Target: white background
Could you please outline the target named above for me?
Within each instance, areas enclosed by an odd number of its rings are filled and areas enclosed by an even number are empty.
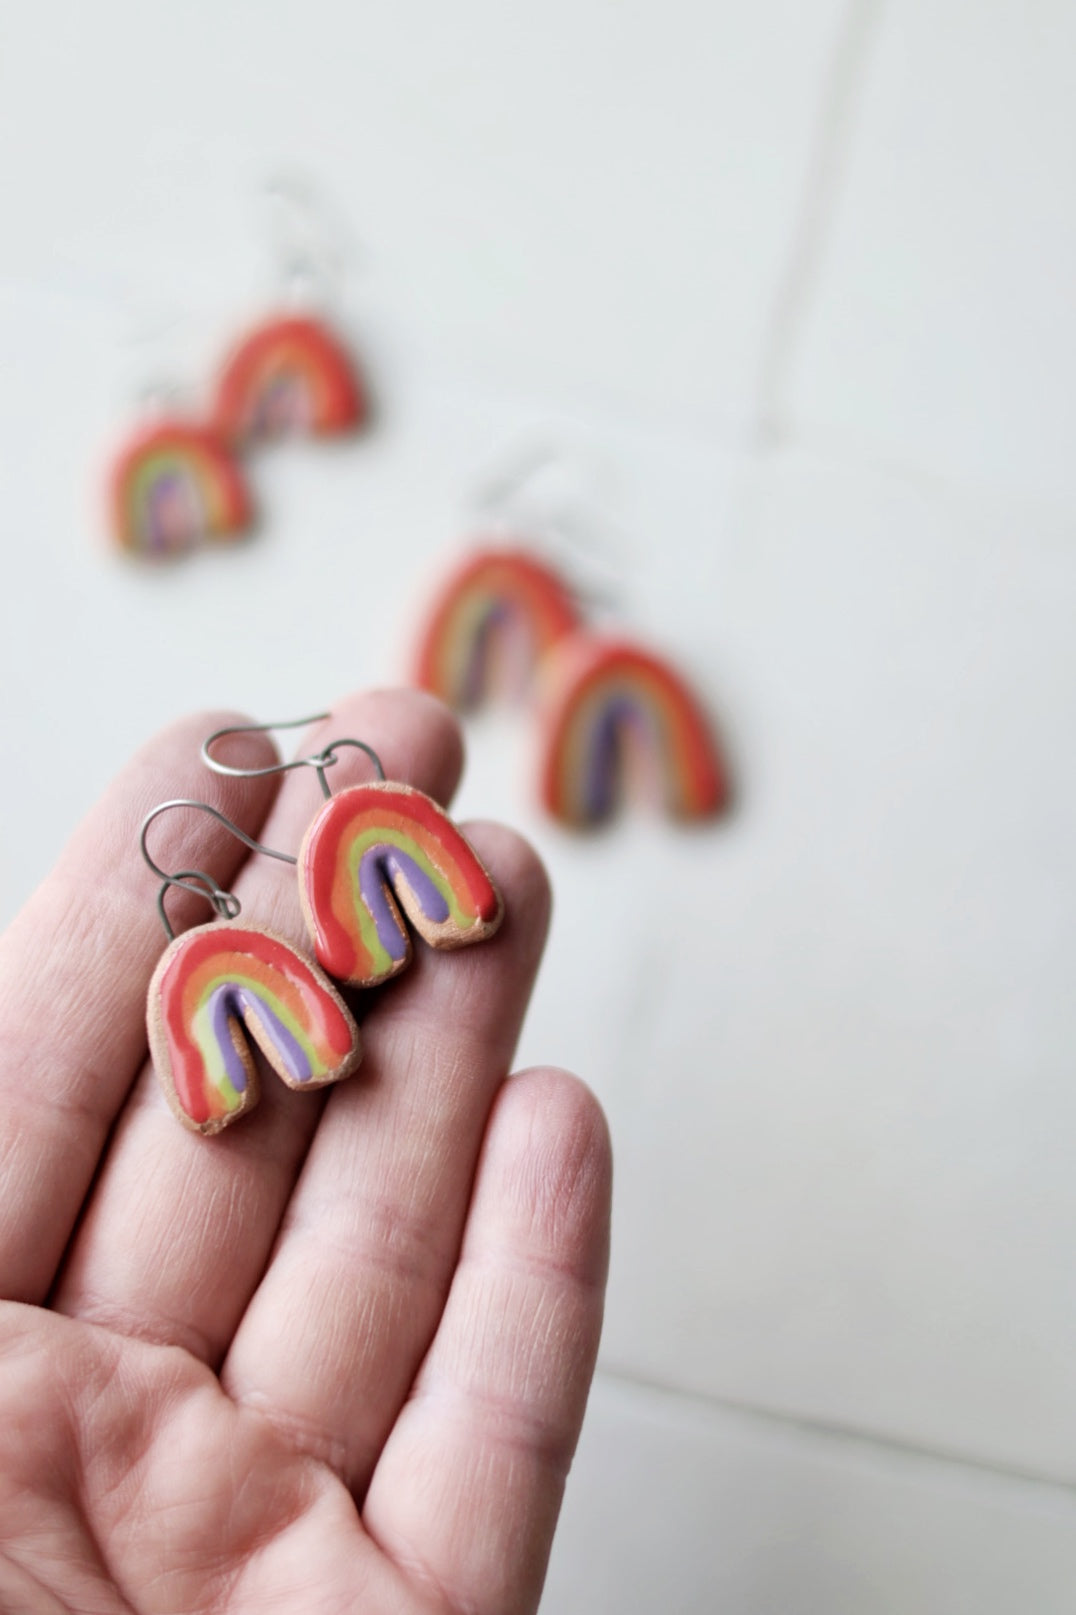
[[[578,1066],[608,1107],[617,1157],[615,1252],[601,1369],[551,1569],[543,1615],[858,1615],[1071,1610],[1076,1569],[1076,1237],[1074,616],[1076,612],[1076,12],[1060,0],[643,0],[344,4],[342,0],[0,5],[0,513],[5,571],[0,610],[5,749],[0,906],[6,918],[46,870],[63,836],[131,748],[173,714],[206,703],[282,718],[401,671],[417,595],[466,533],[474,479],[513,444],[552,441],[573,468],[575,509],[608,568],[621,617],[689,668],[721,724],[737,780],[738,811],[718,829],[689,835],[635,818],[582,843],[547,826],[532,805],[527,720],[496,715],[473,727],[462,811],[507,816],[534,836],[552,868],[560,906],[522,1055]],[[323,198],[346,261],[338,308],[379,398],[377,428],[355,445],[266,451],[250,468],[264,520],[250,545],[146,572],[111,555],[99,520],[102,470],[150,384],[172,384],[196,404],[222,345],[275,291],[264,185],[295,174]]]

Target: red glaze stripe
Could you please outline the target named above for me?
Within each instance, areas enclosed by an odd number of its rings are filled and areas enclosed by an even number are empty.
[[[277,973],[271,989],[284,1000],[287,1008],[328,1050],[342,1060],[352,1046],[351,1031],[335,1000],[326,993],[302,956],[287,944],[265,932],[228,927],[212,934],[188,933],[190,940],[172,959],[161,981],[162,1010],[169,1033],[178,1040],[186,1038],[189,1019],[204,1001],[207,986],[225,971],[228,956],[238,956],[254,965],[245,967],[252,978],[267,981],[265,968]]]
[[[309,899],[319,917],[330,913],[331,897],[341,861],[346,857],[346,844],[367,828],[381,825],[413,838],[440,868],[460,902],[485,923],[495,919],[500,909],[500,898],[466,839],[439,805],[417,789],[393,784],[375,783],[351,787],[326,802],[308,832],[306,863]]]
[[[476,648],[459,642],[465,634],[479,632],[485,625],[485,615],[467,623],[470,605],[482,597],[509,607],[530,632],[535,659],[579,625],[579,613],[571,592],[555,572],[523,550],[481,548],[467,557],[446,579],[419,634],[414,664],[416,684],[454,703],[461,694],[456,688],[460,666],[466,664]]]
[[[198,480],[211,486],[222,513],[219,532],[237,532],[247,527],[252,519],[252,507],[248,489],[238,464],[214,428],[186,422],[168,421],[158,423],[130,439],[113,464],[109,477],[108,500],[112,531],[121,547],[141,551],[140,536],[131,525],[130,489],[141,465],[155,454],[171,453],[189,463]]]
[[[594,703],[600,712],[603,688],[614,698],[624,687],[659,718],[664,739],[662,762],[668,798],[686,816],[704,816],[722,809],[728,798],[728,783],[723,764],[706,720],[682,678],[664,662],[629,642],[594,639],[581,635],[563,644],[559,666],[555,668],[545,719],[546,730],[541,779],[541,796],[551,814],[574,823],[580,820],[568,758],[573,739],[591,740],[589,733],[575,734],[576,725],[591,721],[584,711]]]
[[[366,401],[351,358],[339,341],[318,320],[288,315],[270,319],[242,339],[226,360],[218,382],[214,419],[219,430],[230,438],[246,436],[262,389],[279,369],[299,370],[309,386],[314,406],[312,428],[321,432],[342,432],[360,424],[366,413]]]
[[[261,931],[215,925],[183,935],[159,981],[159,1000],[163,1026],[172,1051],[172,1076],[177,1098],[185,1111],[197,1124],[222,1113],[213,1093],[207,1091],[201,1054],[190,1033],[192,1017],[205,1002],[210,984],[231,971],[261,983],[271,995],[281,999],[317,1048],[326,1065],[342,1063],[353,1048],[352,1029],[336,1001],[300,954],[281,940]]]

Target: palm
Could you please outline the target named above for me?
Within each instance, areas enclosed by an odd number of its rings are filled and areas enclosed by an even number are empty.
[[[9,1559],[0,1566],[0,1608],[35,1611],[47,1590],[63,1609],[172,1611],[296,1609],[421,1608],[362,1529],[349,1493],[328,1466],[295,1453],[266,1420],[238,1409],[223,1393],[213,1373],[183,1350],[135,1342],[107,1330],[6,1303],[0,1311],[0,1336],[7,1370],[0,1393],[0,1462]]]
[[[291,1094],[269,1079],[258,1112],[218,1139],[191,1137],[176,1126],[145,1069],[141,998],[161,944],[149,882],[132,852],[139,817],[166,796],[205,796],[274,846],[295,847],[313,807],[308,781],[224,783],[200,769],[196,745],[216,719],[179,725],[136,760],[5,939],[0,971],[3,1196],[0,1211],[0,1595],[4,1610],[269,1611],[533,1610],[596,1350],[605,1250],[609,1158],[599,1111],[579,1084],[549,1071],[503,1081],[541,949],[548,895],[534,856],[509,832],[481,826],[473,836],[505,895],[508,919],[495,943],[448,957],[419,956],[405,979],[373,998],[364,1018],[365,1059],[358,1075],[323,1099]],[[433,704],[403,695],[360,698],[339,711],[332,730],[372,740],[392,772],[444,797],[459,770],[455,732]],[[247,919],[302,939],[292,872],[256,858],[237,874],[238,850],[217,827],[176,814],[154,845],[168,867],[205,867],[239,891]],[[249,762],[263,762],[262,742],[247,741]]]

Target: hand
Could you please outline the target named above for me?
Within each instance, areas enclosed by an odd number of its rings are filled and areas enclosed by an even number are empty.
[[[244,782],[212,775],[198,759],[200,741],[230,718],[212,713],[174,725],[137,755],[75,837],[52,874],[0,942],[0,1604],[6,1612],[375,1615],[511,1615],[536,1608],[564,1481],[582,1416],[598,1341],[607,1249],[610,1155],[601,1111],[584,1086],[550,1069],[505,1078],[545,938],[549,901],[545,875],[531,850],[507,829],[484,823],[466,830],[505,898],[506,921],[491,942],[443,955],[417,944],[408,973],[360,1001],[365,1057],[356,1075],[322,1095],[295,1095],[268,1073],[257,1110],[215,1139],[187,1133],[171,1115],[145,1057],[145,989],[165,941],[136,837],[144,813],[171,796],[206,799],[271,846],[294,851],[321,798],[311,770]],[[462,750],[453,720],[428,697],[396,691],[345,701],[313,743],[352,734],[375,746],[388,772],[446,800],[458,779]],[[152,852],[166,869],[205,868],[242,898],[244,919],[306,944],[292,867],[251,855],[207,815],[175,811],[153,825]],[[173,890],[168,904],[177,932],[213,917],[195,897]],[[252,768],[274,760],[267,738],[232,739],[227,760]],[[332,775],[333,791],[365,775],[362,755],[346,749]]]

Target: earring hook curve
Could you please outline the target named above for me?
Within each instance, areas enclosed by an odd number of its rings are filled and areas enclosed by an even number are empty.
[[[284,722],[225,726],[209,736],[201,746],[201,757],[208,767],[218,774],[239,778],[254,778],[272,775],[303,767],[314,767],[324,796],[328,800],[332,794],[324,771],[337,762],[336,752],[340,747],[351,746],[361,750],[370,758],[381,782],[385,781],[384,769],[376,750],[359,739],[343,738],[331,742],[319,753],[253,769],[244,769],[223,763],[212,755],[211,747],[218,741],[230,735],[256,733],[307,727],[330,718],[332,713],[325,712]]]
[[[152,823],[164,812],[179,808],[189,808],[209,814],[251,850],[293,865],[297,863],[297,857],[269,847],[251,837],[220,810],[207,803],[194,799],[172,799],[158,805],[148,813],[142,823],[139,838],[140,851],[147,866],[162,882],[157,901],[158,911],[167,934],[171,940],[175,934],[164,908],[164,900],[169,888],[176,886],[205,898],[221,918],[234,919],[242,911],[239,899],[227,892],[205,871],[195,869],[170,873],[157,864],[149,852],[147,838]]]

